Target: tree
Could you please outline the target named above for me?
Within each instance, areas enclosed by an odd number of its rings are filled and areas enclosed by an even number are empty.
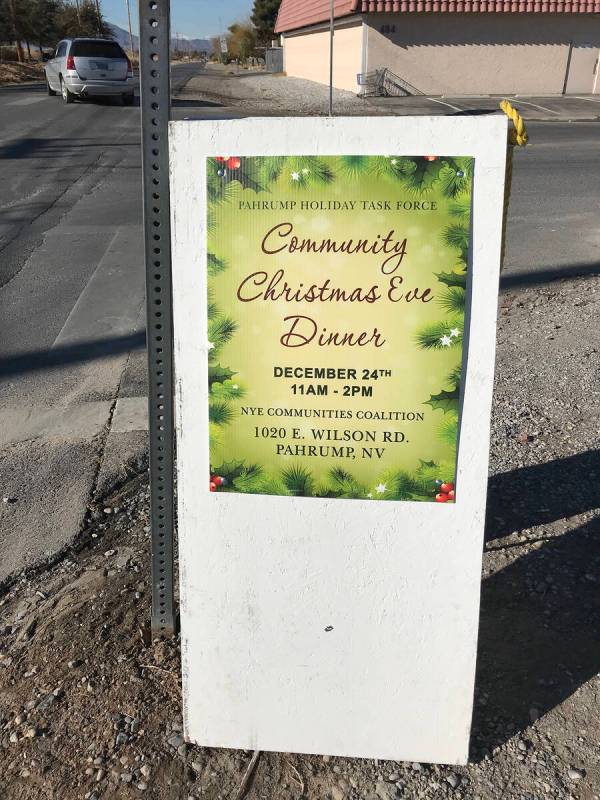
[[[0,40],[14,42],[19,62],[23,62],[24,58],[22,43],[24,42],[30,56],[30,42],[36,43],[39,47],[52,46],[61,38],[75,36],[109,36],[111,32],[100,11],[99,0],[77,0],[76,5],[64,0],[0,0]]]
[[[21,0],[2,0],[0,7],[0,16],[3,20],[3,28],[6,27],[6,33],[4,33],[8,41],[14,42],[16,49],[18,62],[21,63],[24,61],[22,42],[25,38],[27,23],[27,4]]]
[[[57,16],[57,23],[58,39],[70,36],[95,37],[100,36],[110,36],[111,32],[102,15],[98,13],[98,9],[94,0],[79,0],[78,7],[62,0]]]
[[[4,0],[0,0],[0,43],[8,43],[13,41],[12,29],[9,21],[6,2]]]
[[[253,11],[251,16],[251,20],[257,32],[257,39],[260,44],[265,45],[269,45],[274,35],[274,31],[275,23],[281,0],[254,0]]]
[[[250,22],[236,22],[228,28],[229,33],[227,39],[228,54],[230,58],[237,59],[242,63],[246,62],[249,57],[253,55],[256,47],[256,32]]]
[[[29,12],[27,22],[26,41],[28,44],[30,40],[38,45],[40,52],[44,46],[53,46],[59,37],[58,22],[59,0],[28,0]]]

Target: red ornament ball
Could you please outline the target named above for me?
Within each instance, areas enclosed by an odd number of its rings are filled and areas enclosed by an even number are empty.
[[[440,490],[442,493],[446,493],[447,494],[454,489],[454,484],[450,482],[446,482],[441,485]]]
[[[222,163],[226,162],[228,157],[217,156],[215,160]]]
[[[217,487],[215,483],[211,481],[209,485],[209,491],[211,492],[215,492],[217,491]]]
[[[211,479],[214,484],[218,487],[222,486],[224,483],[224,479],[220,476],[216,475]]]
[[[437,494],[436,494],[435,498],[436,502],[443,503],[447,502],[449,498],[447,494],[441,492]]]
[[[450,501],[454,501],[455,499],[455,492],[453,489],[448,492],[448,498]]]
[[[428,155],[423,158],[427,161],[433,162],[434,161],[438,159],[438,157],[433,155]]]
[[[232,156],[227,159],[226,163],[228,168],[231,169],[238,169],[241,165],[241,159],[238,157],[234,157]]]

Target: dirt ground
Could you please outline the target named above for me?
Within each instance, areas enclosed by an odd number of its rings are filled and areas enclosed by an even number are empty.
[[[262,752],[246,785],[243,781],[252,753],[199,748],[184,743],[181,728],[180,670],[178,641],[149,642],[149,542],[147,477],[143,474],[89,510],[89,521],[78,545],[50,568],[20,577],[0,600],[0,799],[5,800],[127,800],[131,798],[253,800],[377,800],[458,798],[486,800],[598,800],[600,796],[600,637],[600,530],[598,519],[600,465],[598,444],[600,336],[596,325],[600,295],[600,277],[593,276],[501,293],[486,542],[483,565],[481,625],[470,765],[465,768]],[[17,497],[4,500],[2,511],[8,514]]]
[[[33,61],[28,63],[20,64],[16,62],[4,62],[0,63],[0,85],[7,85],[42,80],[44,77],[44,66],[42,62]]]

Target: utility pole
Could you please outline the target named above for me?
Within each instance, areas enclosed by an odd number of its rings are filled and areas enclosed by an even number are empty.
[[[98,35],[99,37],[102,32],[102,17],[100,13],[100,0],[96,0],[96,13],[98,16]]]
[[[97,13],[97,15],[98,35],[101,35],[102,31],[102,21],[100,9],[99,0],[95,0]]]
[[[135,53],[134,48],[131,20],[130,5],[129,0],[126,0],[128,19],[129,36],[130,42],[130,48],[132,59]]]
[[[329,74],[329,116],[333,116],[333,57],[334,35],[334,0],[330,0],[330,33]]]
[[[77,21],[77,33],[79,34],[81,30],[81,22],[80,11],[79,0],[75,0],[76,9]]]

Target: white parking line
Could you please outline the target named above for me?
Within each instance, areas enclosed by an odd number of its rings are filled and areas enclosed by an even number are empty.
[[[530,106],[549,113],[557,115],[561,113],[538,104],[523,100],[517,96],[516,99],[518,104]]]
[[[28,97],[7,103],[7,106],[25,106],[36,103],[42,101],[47,98],[43,94],[42,96]]]
[[[586,97],[575,96],[575,99],[578,99],[595,103],[600,103],[600,97],[597,99]]]
[[[463,109],[462,108],[446,102],[440,100],[432,97],[427,97],[427,99],[441,104],[451,108],[454,110],[458,111],[462,111]]]

